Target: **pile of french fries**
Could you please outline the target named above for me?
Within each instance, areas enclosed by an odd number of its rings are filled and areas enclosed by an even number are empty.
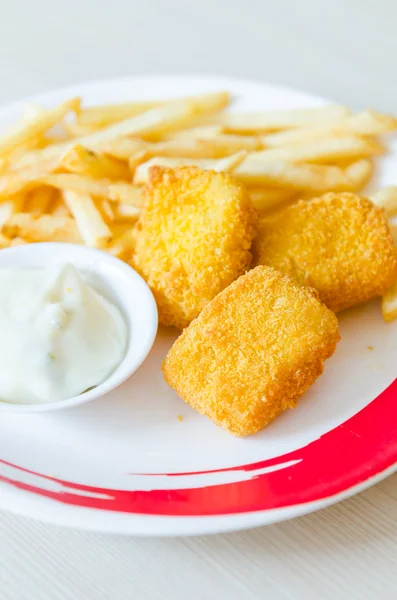
[[[73,242],[101,248],[124,260],[130,259],[134,244],[134,228],[142,206],[142,186],[148,181],[150,166],[157,165],[172,167],[196,165],[204,169],[231,172],[247,186],[253,202],[261,214],[266,214],[299,198],[309,198],[331,191],[361,191],[369,181],[373,170],[373,158],[385,152],[385,147],[378,137],[397,129],[397,118],[368,110],[353,115],[346,106],[332,105],[312,109],[235,113],[225,110],[231,102],[230,94],[223,91],[175,100],[134,102],[83,108],[80,98],[71,98],[51,110],[29,105],[21,121],[0,139],[0,247],[43,241]],[[393,220],[397,213],[397,187],[382,190],[371,199],[386,208],[395,236],[397,227]],[[397,317],[397,290],[393,289],[383,303],[385,319]]]

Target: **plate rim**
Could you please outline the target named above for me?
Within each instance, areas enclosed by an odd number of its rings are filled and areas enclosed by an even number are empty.
[[[0,493],[0,509],[19,515],[62,526],[97,532],[147,536],[202,535],[241,530],[277,522],[306,514],[324,508],[360,492],[377,483],[397,470],[397,461],[356,484],[337,493],[315,501],[289,505],[287,507],[211,516],[173,516],[143,515],[135,513],[114,513],[95,508],[89,508],[64,505],[69,511],[69,517],[64,518],[57,509],[57,501],[40,498],[36,509],[36,502],[13,502],[20,491],[7,486],[6,496],[9,496],[9,501]],[[219,88],[225,80],[236,86],[268,86],[281,93],[292,93],[305,95],[314,104],[322,104],[333,101],[317,95],[285,85],[258,80],[221,75],[167,73],[165,74],[139,74],[131,76],[89,80],[49,90],[0,106],[0,117],[20,108],[27,102],[49,102],[52,96],[69,95],[76,93],[79,87],[84,87],[86,92],[91,88],[131,84],[138,82],[171,79],[191,83],[210,82],[217,83],[220,79]],[[22,498],[35,496],[28,492],[23,492]],[[95,513],[93,520],[87,519],[88,513]],[[113,517],[106,519],[104,515]]]

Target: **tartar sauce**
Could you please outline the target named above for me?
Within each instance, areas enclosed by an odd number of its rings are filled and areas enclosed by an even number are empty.
[[[127,342],[127,326],[118,308],[88,285],[81,274],[70,264],[61,264],[44,270],[9,268],[0,269],[0,400],[11,403],[41,403],[65,399],[77,395],[102,382],[114,371],[124,358]]]

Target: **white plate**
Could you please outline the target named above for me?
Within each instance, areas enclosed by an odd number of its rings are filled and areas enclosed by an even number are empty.
[[[224,531],[251,527],[293,517],[327,505],[366,487],[394,470],[397,459],[397,425],[391,414],[396,393],[397,321],[388,325],[383,322],[378,300],[340,315],[342,339],[334,356],[327,362],[324,374],[304,396],[295,410],[285,413],[261,433],[245,439],[234,438],[185,405],[165,383],[160,372],[160,365],[177,333],[161,329],[150,355],[136,373],[118,389],[94,403],[51,414],[33,415],[2,415],[0,426],[0,508],[58,524],[102,531],[150,535],[178,535]],[[323,105],[325,100],[285,88],[224,78],[163,76],[133,78],[78,85],[48,93],[5,108],[0,112],[0,128],[4,129],[20,116],[26,101],[49,107],[70,96],[81,95],[86,105],[121,101],[189,95],[220,89],[229,89],[237,99],[232,110],[296,108]],[[380,161],[378,184],[397,184],[397,146],[392,142],[390,155]]]

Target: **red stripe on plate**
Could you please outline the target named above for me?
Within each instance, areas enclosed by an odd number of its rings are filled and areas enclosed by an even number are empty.
[[[397,462],[397,378],[385,391],[366,407],[347,421],[301,449],[270,460],[226,469],[187,474],[192,475],[230,471],[252,471],[294,460],[300,461],[285,469],[258,475],[253,474],[251,479],[237,482],[190,489],[141,491],[116,490],[82,485],[50,477],[1,461],[15,469],[38,477],[38,483],[27,484],[15,478],[0,477],[0,480],[16,487],[69,505],[129,513],[178,516],[198,516],[228,514],[280,508],[327,498],[352,487],[383,471]],[[58,489],[53,490],[40,487],[40,477],[59,485]]]

